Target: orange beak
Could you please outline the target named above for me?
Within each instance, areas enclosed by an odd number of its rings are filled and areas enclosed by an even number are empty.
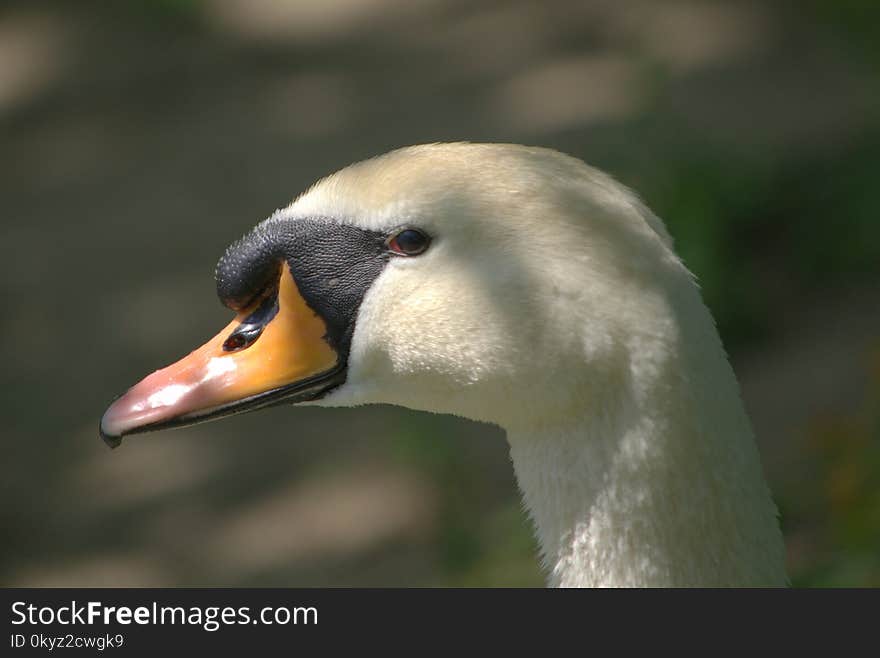
[[[113,402],[102,418],[100,428],[102,438],[112,447],[117,447],[125,435],[190,424],[256,409],[282,402],[310,400],[344,380],[344,364],[325,339],[327,330],[324,320],[310,309],[301,295],[293,278],[284,267],[276,296],[264,297],[243,311],[216,336],[181,360],[146,377]]]

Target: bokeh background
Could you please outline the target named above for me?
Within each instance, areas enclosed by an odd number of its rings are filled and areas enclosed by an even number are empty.
[[[0,371],[2,420],[0,582],[4,585],[540,585],[542,581],[501,430],[463,420],[380,407],[351,410],[276,409],[188,429],[134,438],[112,453],[97,439],[97,421],[110,399],[144,374],[188,352],[229,319],[214,295],[213,266],[227,244],[318,178],[358,159],[407,144],[443,140],[510,141],[556,147],[603,168],[634,189],[665,219],[686,261],[699,278],[740,378],[786,534],[790,575],[796,585],[880,585],[880,16],[877,3],[848,0],[763,1],[635,0],[144,0],[43,2],[0,3]]]

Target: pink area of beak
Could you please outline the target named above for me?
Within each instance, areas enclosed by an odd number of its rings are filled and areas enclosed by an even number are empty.
[[[225,401],[224,389],[231,389],[239,367],[232,356],[211,356],[209,349],[217,338],[176,363],[150,374],[112,403],[101,418],[100,431],[105,440],[115,440],[138,429],[168,422],[174,419],[185,419],[202,414],[206,414]],[[232,331],[236,323],[231,323],[224,335]]]

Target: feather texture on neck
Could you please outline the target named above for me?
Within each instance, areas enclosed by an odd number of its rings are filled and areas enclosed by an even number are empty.
[[[762,473],[759,457],[734,377],[709,314],[694,290],[669,305],[671,335],[639,340],[621,350],[620,378],[603,380],[609,388],[597,392],[588,413],[560,421],[541,419],[507,431],[517,478],[536,530],[551,585],[567,586],[785,586],[784,548],[776,511]]]

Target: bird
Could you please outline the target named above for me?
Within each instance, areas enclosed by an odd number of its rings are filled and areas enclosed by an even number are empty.
[[[344,407],[383,403],[497,424],[505,431],[518,487],[534,530],[548,587],[775,587],[788,585],[779,519],[733,369],[696,280],[677,253],[664,223],[630,189],[579,159],[548,148],[510,144],[454,142],[408,146],[348,166],[318,182],[231,244],[216,266],[217,296],[236,316],[218,335],[179,361],[144,378],[111,404],[100,421],[100,436],[113,448],[127,435],[202,422],[280,404]]]

